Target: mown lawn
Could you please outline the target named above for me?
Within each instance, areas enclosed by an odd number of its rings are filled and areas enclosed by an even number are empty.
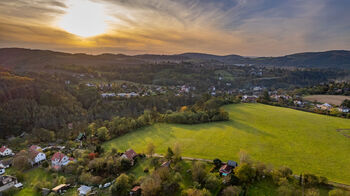
[[[41,192],[37,192],[35,189],[35,185],[39,183],[52,182],[53,180],[52,173],[45,171],[45,169],[39,167],[30,170],[23,173],[24,175],[24,181],[21,181],[22,184],[23,182],[24,187],[20,191],[15,194],[15,196],[38,196],[42,195]],[[72,194],[66,194],[69,195],[74,195]]]
[[[304,112],[290,109],[259,104],[237,104],[225,106],[224,109],[230,113],[230,121],[195,125],[184,125],[158,124],[135,131],[122,137],[117,138],[103,144],[103,147],[107,150],[114,148],[121,150],[132,148],[138,152],[144,152],[148,142],[154,143],[157,153],[165,154],[168,146],[172,146],[177,142],[182,146],[183,156],[212,159],[219,158],[225,161],[229,159],[238,160],[238,152],[242,149],[248,152],[254,160],[270,164],[276,167],[283,166],[289,166],[297,175],[301,172],[307,172],[328,177],[332,181],[350,184],[350,139],[335,130],[338,129],[346,129],[350,128],[350,120]]]

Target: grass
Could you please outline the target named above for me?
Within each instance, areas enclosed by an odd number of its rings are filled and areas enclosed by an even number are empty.
[[[336,131],[336,129],[345,129],[350,128],[350,120],[289,109],[259,104],[239,104],[225,106],[224,109],[229,112],[231,120],[226,122],[211,123],[207,124],[191,125],[158,124],[138,130],[110,141],[103,144],[103,146],[107,151],[113,148],[121,150],[132,148],[138,152],[143,152],[150,141],[156,146],[156,153],[165,154],[168,146],[173,146],[176,142],[182,146],[182,156],[211,159],[219,158],[225,161],[229,159],[238,160],[238,152],[242,149],[248,152],[252,159],[266,163],[271,164],[276,167],[283,166],[288,166],[297,174],[302,172],[315,174],[324,176],[333,181],[350,184],[350,160],[350,140],[346,137]]]
[[[344,100],[346,99],[350,99],[350,96],[334,95],[310,95],[312,96],[307,96],[302,98],[309,101],[316,101],[322,103],[327,103],[337,105],[341,105]]]
[[[35,189],[35,185],[38,183],[48,182],[52,182],[54,180],[51,173],[46,171],[45,170],[45,169],[39,167],[30,170],[24,173],[24,181],[22,181],[22,182],[24,186],[20,191],[15,194],[15,196],[40,196],[41,194],[41,192],[37,192]],[[70,189],[65,195],[75,195],[74,192],[77,192]]]

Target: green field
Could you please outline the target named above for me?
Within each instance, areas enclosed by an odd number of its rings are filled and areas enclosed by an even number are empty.
[[[289,166],[297,175],[301,172],[307,172],[328,177],[332,181],[350,184],[350,139],[335,130],[338,129],[350,129],[350,120],[323,115],[314,114],[285,108],[269,106],[260,104],[238,104],[225,106],[224,109],[230,113],[231,121],[196,125],[182,125],[158,124],[135,131],[122,137],[117,138],[103,144],[103,147],[107,150],[114,148],[121,150],[132,148],[138,152],[143,152],[148,143],[151,142],[155,143],[157,153],[164,154],[168,146],[172,146],[177,142],[182,146],[183,156],[191,157],[212,159],[217,158],[224,160],[232,159],[237,160],[240,149],[247,151],[254,160],[270,164],[276,167],[281,166]]]

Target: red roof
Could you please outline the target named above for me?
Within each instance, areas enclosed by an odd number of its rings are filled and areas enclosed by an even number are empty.
[[[6,146],[2,146],[0,149],[0,153],[1,151],[2,153],[8,148]]]
[[[129,160],[133,160],[135,156],[136,158],[137,154],[133,149],[131,149],[127,150],[124,154]]]
[[[219,171],[222,173],[226,173],[227,174],[231,173],[231,172],[233,168],[230,166],[226,164],[222,166]]]
[[[130,191],[132,192],[136,192],[140,190],[142,188],[140,186],[136,186]]]
[[[60,152],[56,152],[52,157],[51,160],[56,160],[57,158],[60,162],[62,159],[62,158],[66,156],[66,155]]]
[[[36,145],[32,145],[29,149],[31,150],[35,150],[40,149],[40,147]]]

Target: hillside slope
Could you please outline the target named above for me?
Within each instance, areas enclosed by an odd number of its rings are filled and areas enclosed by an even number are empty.
[[[138,152],[144,152],[148,143],[151,142],[156,146],[156,152],[165,154],[168,146],[172,146],[176,143],[180,144],[183,156],[190,157],[210,159],[219,158],[225,161],[230,159],[238,160],[238,152],[242,149],[248,152],[252,159],[263,162],[267,164],[271,164],[276,167],[283,166],[288,166],[297,174],[301,172],[312,173],[319,175],[328,177],[330,180],[345,183],[350,183],[350,173],[345,171],[350,171],[350,158],[348,155],[350,152],[350,139],[335,130],[350,128],[350,120],[304,112],[290,109],[258,104],[238,104],[225,106],[225,110],[229,112],[231,120],[227,122],[193,125],[179,125],[159,124],[135,131],[131,133],[108,142],[103,145],[106,150],[110,150],[116,148],[121,151],[132,148]]]

